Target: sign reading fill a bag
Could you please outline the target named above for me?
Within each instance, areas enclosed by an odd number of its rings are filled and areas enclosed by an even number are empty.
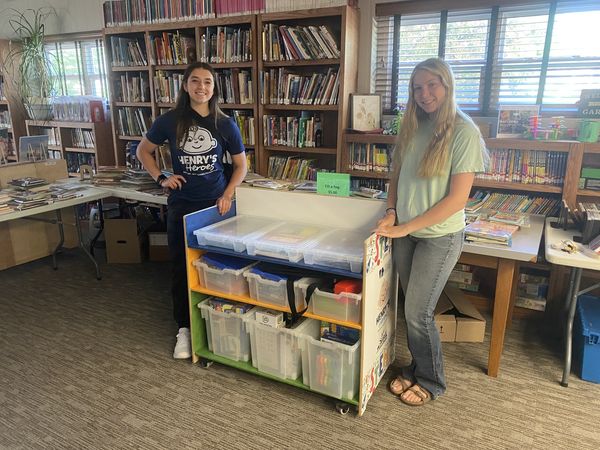
[[[350,195],[350,175],[348,174],[324,172],[317,172],[317,194],[340,196],[347,197]]]

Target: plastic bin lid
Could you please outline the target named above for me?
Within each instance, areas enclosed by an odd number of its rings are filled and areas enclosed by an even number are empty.
[[[341,259],[345,258],[358,258],[362,259],[363,255],[363,248],[364,242],[369,236],[369,232],[361,232],[352,230],[334,229],[319,237],[313,246],[306,251],[316,254],[337,254]]]
[[[221,269],[229,269],[238,270],[246,267],[252,264],[254,262],[251,260],[245,259],[232,256],[214,253],[207,253],[201,256],[201,260],[209,265],[214,268]]]
[[[591,336],[589,334],[600,335],[600,298],[592,295],[580,295],[578,298],[578,303],[577,307],[582,325],[584,336]]]
[[[258,275],[262,278],[268,280],[278,282],[283,280],[287,280],[287,277],[270,272],[266,272],[262,270],[261,271],[260,265],[252,268],[249,272]]]
[[[207,235],[240,239],[262,230],[264,228],[274,223],[281,223],[281,221],[275,221],[272,219],[261,217],[239,215],[194,231],[195,235]]]
[[[262,244],[273,245],[283,248],[302,248],[310,244],[325,231],[324,229],[316,225],[293,222],[284,222],[275,227],[271,228],[263,233],[257,235],[255,241],[256,245]]]

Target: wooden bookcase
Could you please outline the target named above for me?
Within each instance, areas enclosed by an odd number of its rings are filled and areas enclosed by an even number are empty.
[[[182,75],[189,64],[181,59],[174,59],[175,64],[164,64],[157,42],[169,42],[173,35],[183,36],[194,43],[195,50],[188,50],[189,62],[193,60],[202,61],[204,43],[207,36],[242,30],[250,36],[249,41],[245,47],[248,55],[247,61],[211,61],[210,56],[217,56],[209,49],[209,57],[206,61],[215,69],[219,76],[234,76],[241,72],[249,76],[249,81],[244,84],[250,92],[254,101],[221,102],[220,106],[225,113],[237,119],[236,116],[258,117],[257,96],[257,74],[256,15],[243,16],[170,23],[139,25],[128,27],[112,27],[104,30],[111,99],[111,107],[113,123],[113,139],[115,151],[115,159],[118,165],[125,165],[127,143],[141,141],[143,132],[147,130],[154,119],[174,106],[177,92],[173,87],[167,97],[160,88],[166,84],[174,85],[174,80]],[[143,65],[115,65],[115,41],[123,38],[137,41],[147,64]],[[140,111],[144,117],[146,130],[141,133],[124,133],[126,127],[122,127],[122,122],[130,116],[133,111]],[[123,89],[123,79],[143,79],[145,95],[140,98],[123,98],[123,92],[128,93],[127,88]],[[253,130],[241,130],[247,151],[255,150],[259,128],[255,125]],[[239,95],[239,89],[235,89],[235,93]]]
[[[125,127],[120,124],[128,118],[134,119],[134,114],[143,115],[146,130],[154,119],[174,105],[174,101],[164,102],[159,98],[157,76],[163,73],[172,74],[182,74],[188,64],[160,65],[153,52],[153,39],[171,33],[195,39],[195,59],[201,60],[204,37],[208,33],[225,27],[229,30],[241,29],[250,31],[251,41],[249,52],[251,57],[248,61],[223,62],[205,61],[212,65],[219,74],[248,72],[251,80],[248,84],[252,91],[252,102],[221,102],[220,106],[230,117],[245,116],[253,118],[253,131],[241,134],[253,137],[245,141],[246,151],[254,151],[254,171],[267,176],[269,157],[273,155],[295,155],[314,159],[316,167],[336,170],[340,168],[340,156],[342,148],[342,132],[348,121],[348,96],[355,90],[357,77],[358,12],[355,8],[344,6],[282,13],[260,14],[168,23],[135,25],[124,27],[111,27],[104,30],[106,54],[111,98],[115,160],[118,165],[125,165],[127,143],[141,141],[143,132],[123,134]],[[331,68],[339,72],[339,93],[337,105],[290,105],[260,104],[259,79],[261,71],[278,68],[287,68],[301,74],[324,72]],[[326,26],[332,33],[340,51],[340,57],[333,59],[303,60],[269,62],[262,59],[265,51],[261,30],[265,24],[297,26]],[[323,138],[321,147],[302,147],[264,146],[263,116],[267,115],[299,117],[303,112],[310,114],[319,113],[322,120]],[[120,58],[118,47],[114,45],[120,38],[129,39],[144,55],[144,60],[137,61],[142,65],[127,64],[115,65]],[[147,89],[147,97],[137,99],[123,98],[122,91],[123,79],[142,78]]]
[[[348,7],[337,7],[281,13],[262,14],[258,16],[259,50],[259,59],[258,68],[261,74],[272,69],[281,69],[297,74],[306,76],[315,73],[326,73],[328,69],[337,70],[339,79],[339,92],[337,104],[330,105],[274,104],[266,100],[259,105],[259,113],[261,118],[268,116],[281,117],[299,117],[303,114],[320,118],[322,130],[322,139],[321,146],[305,147],[266,144],[266,123],[263,119],[260,136],[262,145],[259,154],[258,167],[261,174],[268,175],[269,158],[274,155],[285,156],[297,156],[315,160],[315,167],[339,171],[341,166],[343,131],[347,126],[349,118],[349,94],[355,92],[357,79],[358,10]],[[306,27],[311,26],[324,26],[331,32],[340,52],[339,58],[285,60],[270,60],[268,49],[268,26]]]
[[[95,171],[98,166],[110,166],[115,164],[114,154],[111,139],[111,127],[110,122],[77,122],[55,121],[26,120],[27,135],[31,136],[44,134],[49,136],[48,150],[54,153],[55,159],[63,158],[67,161],[68,172],[70,176],[79,176],[79,164],[90,164]],[[82,144],[84,133],[87,146]]]
[[[9,89],[9,82],[4,79],[4,75],[0,67],[0,97],[0,128],[7,129],[8,145],[6,151],[6,157],[9,162],[14,162],[18,161],[18,146],[20,137],[26,135],[25,120],[26,114],[22,102],[18,101],[14,94]]]
[[[384,190],[391,177],[391,161],[397,136],[393,135],[374,134],[344,133],[342,149],[340,160],[340,171],[351,175],[352,188],[362,186]],[[373,165],[376,165],[374,154],[375,147],[381,150],[386,150],[388,155],[388,167],[390,170],[381,170],[385,168],[380,166],[379,170],[374,170]]]

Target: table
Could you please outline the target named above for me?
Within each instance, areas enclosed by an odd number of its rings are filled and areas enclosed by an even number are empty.
[[[572,335],[573,325],[578,296],[600,287],[600,282],[583,290],[579,290],[580,282],[583,269],[600,270],[600,257],[594,256],[594,254],[587,245],[578,244],[578,252],[570,254],[559,249],[552,248],[552,244],[557,244],[564,240],[573,240],[574,237],[581,237],[581,232],[571,229],[565,230],[561,228],[553,228],[552,224],[559,220],[555,218],[547,218],[545,226],[545,234],[546,238],[545,247],[545,251],[546,259],[553,264],[565,266],[571,268],[571,272],[568,293],[566,299],[567,313],[565,332],[565,348],[564,363],[562,379],[560,384],[567,388],[571,365]]]
[[[519,261],[536,262],[544,226],[544,216],[530,215],[530,228],[522,228],[512,236],[512,246],[506,246],[489,244],[465,242],[459,262],[489,268],[496,269],[497,273],[492,323],[492,329],[487,372],[489,376],[498,377],[500,362],[509,314],[514,303],[519,272]]]
[[[56,201],[52,203],[20,211],[16,211],[0,214],[0,222],[22,219],[37,220],[58,225],[60,239],[56,248],[52,251],[53,266],[56,270],[57,266],[56,254],[61,249],[64,242],[64,234],[62,217],[60,209],[70,207],[75,207],[81,204],[102,199],[109,195],[103,190],[92,187],[88,187],[78,192],[79,196],[71,199]],[[84,245],[78,214],[76,212],[75,217],[75,225],[80,246],[95,266],[97,279],[102,279],[97,261]],[[33,217],[51,211],[55,211],[56,219]]]

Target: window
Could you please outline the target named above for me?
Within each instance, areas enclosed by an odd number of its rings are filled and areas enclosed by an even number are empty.
[[[600,3],[593,0],[550,1],[518,5],[516,1],[504,2],[498,0],[496,6],[493,1],[482,1],[483,7],[467,10],[419,11],[418,2],[404,2],[396,4],[381,5],[384,12],[394,8],[400,10],[399,14],[386,14],[377,17],[376,58],[374,91],[382,96],[384,108],[388,112],[407,101],[409,77],[415,65],[426,58],[436,56],[444,58],[452,67],[456,78],[456,97],[462,108],[476,114],[488,114],[497,110],[500,104],[540,104],[542,111],[566,113],[574,111],[582,89],[600,88],[600,50],[595,30],[600,22]],[[430,4],[452,5],[451,1],[439,1]]]
[[[108,92],[103,43],[100,38],[96,39],[91,38],[79,40],[50,42],[46,44],[46,49],[56,63],[59,77],[58,95],[92,95],[107,98]]]

